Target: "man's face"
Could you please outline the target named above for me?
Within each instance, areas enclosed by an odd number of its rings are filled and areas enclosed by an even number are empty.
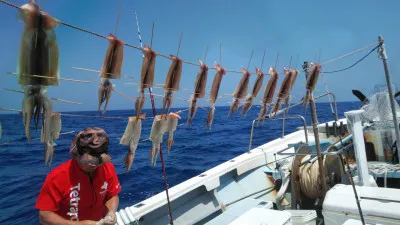
[[[87,153],[84,153],[84,154],[80,156],[79,160],[78,160],[80,168],[84,171],[90,173],[90,172],[94,172],[99,165],[100,163],[100,159],[97,157],[91,155]]]

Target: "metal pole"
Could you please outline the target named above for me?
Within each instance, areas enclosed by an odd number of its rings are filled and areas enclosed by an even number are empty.
[[[249,146],[248,153],[251,153],[252,141],[253,136],[254,126],[255,121],[259,120],[257,119],[255,120],[253,120],[252,125],[250,137]]]
[[[282,116],[282,131],[281,138],[284,138],[285,132],[285,119],[287,111],[288,110],[284,110],[284,112]]]
[[[326,185],[325,174],[323,164],[323,160],[322,156],[321,151],[319,136],[317,116],[316,112],[316,108],[313,95],[311,91],[310,106],[311,113],[312,119],[312,123],[313,131],[315,139],[316,153],[317,153],[320,178],[321,182],[321,186],[324,197],[326,193]]]
[[[389,96],[391,107],[393,118],[394,125],[395,129],[396,139],[397,149],[399,149],[400,150],[400,138],[399,125],[396,112],[394,95],[392,89],[391,84],[391,80],[388,68],[387,57],[385,47],[383,42],[384,42],[382,35],[378,36],[378,40],[380,44],[378,50],[379,57],[383,60],[384,69],[388,88]],[[398,152],[398,156],[400,159],[400,152],[399,150]]]

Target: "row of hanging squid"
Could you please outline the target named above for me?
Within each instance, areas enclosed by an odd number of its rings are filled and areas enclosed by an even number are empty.
[[[42,118],[42,125],[41,140],[44,144],[45,150],[45,164],[51,165],[55,145],[54,141],[59,137],[61,129],[61,115],[52,111],[52,101],[47,95],[48,86],[59,86],[59,67],[58,46],[54,29],[60,22],[39,8],[33,0],[21,7],[19,14],[24,23],[17,68],[18,82],[24,90],[24,96],[22,102],[22,113],[27,140],[31,141],[30,128],[30,122],[33,117],[36,129]],[[180,116],[178,112],[170,112],[174,93],[180,90],[180,84],[183,60],[174,55],[169,55],[172,62],[167,73],[164,85],[164,95],[162,101],[161,115],[155,115],[149,139],[153,143],[149,154],[151,165],[155,167],[164,133],[168,132],[167,146],[169,152],[174,141],[173,135],[177,127]],[[125,131],[119,143],[130,147],[124,161],[124,165],[128,172],[132,165],[141,134],[141,121],[146,117],[142,110],[145,100],[145,92],[146,88],[151,90],[154,86],[154,76],[157,53],[146,44],[142,49],[143,57],[138,95],[135,100],[135,106],[136,116],[129,117]],[[105,112],[113,90],[112,79],[120,79],[123,64],[125,43],[112,34],[107,37],[109,42],[99,75],[101,82],[98,89],[98,110],[102,116]],[[248,94],[251,73],[243,67],[242,71],[243,75],[232,95],[233,99],[228,115],[236,114],[244,98],[244,102],[240,115],[244,118],[252,106],[261,89],[265,75],[261,68],[256,68],[257,77],[250,92]],[[189,101],[188,118],[186,124],[191,127],[198,107],[197,101],[206,96],[206,86],[209,68],[203,61],[199,60],[200,68],[195,80],[194,89]],[[296,80],[299,70],[284,68],[284,78],[277,94],[275,103],[271,110],[270,115],[276,114],[284,102],[287,106],[290,100],[290,93]],[[223,78],[228,71],[216,62],[214,68],[216,72],[212,84],[208,100],[209,104],[206,127],[211,128],[214,119],[215,105]],[[279,75],[274,67],[270,67],[268,74],[270,77],[264,91],[261,101],[261,109],[258,116],[259,122],[264,120],[273,101]],[[319,64],[311,63],[311,70],[306,71],[307,77],[306,87],[307,92],[304,98],[305,105],[311,97],[321,69]],[[104,102],[104,109],[100,109]]]

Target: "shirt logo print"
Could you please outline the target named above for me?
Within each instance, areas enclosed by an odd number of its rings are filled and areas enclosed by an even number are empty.
[[[103,185],[101,187],[100,194],[103,195],[107,192],[108,185],[109,184],[105,181]]]

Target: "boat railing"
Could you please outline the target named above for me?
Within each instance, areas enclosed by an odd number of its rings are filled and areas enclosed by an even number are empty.
[[[306,143],[308,143],[308,137],[307,126],[306,121],[304,117],[300,115],[293,115],[284,117],[276,118],[274,117],[270,118],[266,118],[263,120],[268,120],[270,121],[275,120],[292,119],[301,119],[303,123],[304,128],[305,136]],[[254,128],[254,125],[256,121],[260,121],[259,119],[255,119],[254,121],[253,119],[252,125],[250,137],[249,148],[248,153],[250,153],[252,145],[252,141]]]
[[[303,101],[300,102],[292,105],[280,110],[273,115],[270,114],[265,116],[266,117],[262,120],[279,120],[292,119],[298,118],[302,120],[304,128],[305,136],[306,143],[308,143],[308,137],[307,124],[305,119],[303,116],[299,115],[283,116],[285,117],[276,118],[276,116],[281,114],[292,108],[296,107],[303,104],[305,102]],[[334,94],[330,92],[327,92],[323,94],[315,97],[314,98],[314,99],[318,99],[324,97],[328,95],[331,95],[333,99],[334,105],[334,113],[333,111],[334,117],[334,121],[336,122],[339,120],[338,117],[337,105],[336,98]],[[252,125],[250,137],[248,153],[250,153],[252,145],[252,142],[254,130],[254,125],[256,121],[262,121],[258,118],[252,121]],[[281,128],[284,129],[284,127]]]
[[[333,99],[334,105],[334,120],[336,121],[340,120],[338,118],[337,104],[335,95],[331,92],[327,92],[323,94],[318,96],[314,97],[314,99],[318,99],[324,97],[328,95],[331,95]],[[272,114],[267,115],[266,118],[271,118],[281,114],[290,109],[298,106],[303,104],[304,102],[305,101],[301,101],[298,103],[294,104],[282,109],[278,110],[279,111],[275,113],[277,114],[272,115]]]

